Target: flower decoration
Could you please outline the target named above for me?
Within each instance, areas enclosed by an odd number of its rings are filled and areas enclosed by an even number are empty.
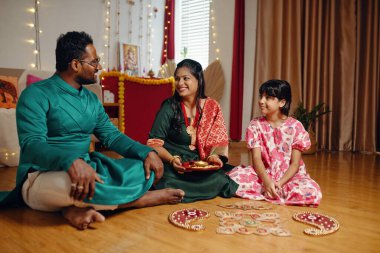
[[[107,72],[103,71],[98,77],[102,80],[107,77],[118,77],[118,94],[119,112],[119,116],[120,124],[119,122],[120,130],[120,131],[124,133],[125,129],[125,113],[124,109],[125,103],[125,99],[124,95],[125,89],[125,81],[128,81],[144,85],[160,85],[170,83],[172,84],[172,91],[174,95],[175,86],[175,82],[174,77],[172,77],[161,79],[144,78],[140,77],[130,76],[126,74],[124,74],[118,71],[111,71]]]

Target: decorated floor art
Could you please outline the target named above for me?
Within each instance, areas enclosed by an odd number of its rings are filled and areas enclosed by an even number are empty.
[[[215,214],[219,219],[219,226],[216,230],[217,233],[230,235],[234,233],[248,235],[252,234],[262,236],[271,234],[277,236],[291,236],[291,232],[283,225],[285,221],[281,221],[279,212],[269,212],[259,213],[255,210],[268,210],[272,209],[272,205],[265,203],[261,203],[246,201],[242,201],[232,204],[217,206],[227,209],[240,209],[236,211],[216,211]],[[308,228],[304,230],[304,234],[315,236],[326,235],[336,232],[340,227],[339,222],[335,219],[326,215],[312,212],[298,212],[292,216],[294,220],[314,226],[315,228]],[[194,222],[210,217],[210,213],[206,210],[195,208],[187,208],[172,212],[169,216],[169,221],[174,225],[192,231],[200,231],[205,230],[205,225]]]
[[[280,223],[280,214],[273,212],[268,212],[260,214],[251,210],[268,210],[273,209],[271,205],[263,202],[241,201],[233,204],[225,205],[218,205],[221,207],[228,209],[240,209],[241,211],[230,212],[222,211],[216,211],[215,214],[219,219],[219,226],[216,231],[217,233],[222,234],[236,234],[234,233],[244,234],[267,235],[272,234],[278,236],[291,236],[290,231],[283,227]]]
[[[209,212],[205,210],[196,208],[186,208],[188,209],[183,209],[172,212],[169,216],[169,221],[174,225],[188,230],[195,231],[200,231],[205,229],[205,226],[202,224],[194,224],[194,221],[199,220],[206,218],[210,216]]]
[[[326,235],[336,232],[339,228],[340,226],[339,222],[335,219],[326,215],[312,212],[300,212],[293,215],[293,219],[297,221],[311,225],[318,228],[308,228],[304,230],[305,234],[313,236]]]
[[[220,207],[228,209],[232,209],[251,210],[268,210],[272,209],[272,208],[271,204],[265,203],[263,202],[261,203],[249,201],[241,201],[233,204],[221,205],[217,205]]]
[[[291,236],[290,231],[283,227],[280,223],[280,216],[278,213],[274,212],[257,213],[257,212],[249,210],[243,210],[239,211],[233,212],[220,211],[216,211],[215,214],[219,219],[219,226],[216,231],[217,233],[224,234],[236,234],[234,233],[244,234],[267,235],[272,234],[278,236]]]

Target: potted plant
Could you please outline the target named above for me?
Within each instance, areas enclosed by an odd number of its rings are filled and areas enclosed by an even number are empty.
[[[305,108],[302,102],[298,104],[298,105],[294,112],[293,117],[300,121],[303,125],[305,129],[305,130],[309,132],[310,139],[311,141],[311,145],[310,149],[304,152],[304,154],[314,154],[316,151],[316,138],[314,130],[315,124],[318,118],[326,114],[331,112],[331,111],[327,105],[326,107],[324,102],[320,103],[315,106],[309,111]]]

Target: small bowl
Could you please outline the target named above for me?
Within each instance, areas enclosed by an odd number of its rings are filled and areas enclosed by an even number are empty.
[[[194,161],[194,165],[195,165],[199,167],[205,167],[209,165],[208,162],[204,161]]]

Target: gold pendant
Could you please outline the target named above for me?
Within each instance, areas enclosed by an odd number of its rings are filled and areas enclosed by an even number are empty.
[[[195,128],[192,126],[188,126],[186,130],[186,131],[189,135],[193,135],[195,131]]]

